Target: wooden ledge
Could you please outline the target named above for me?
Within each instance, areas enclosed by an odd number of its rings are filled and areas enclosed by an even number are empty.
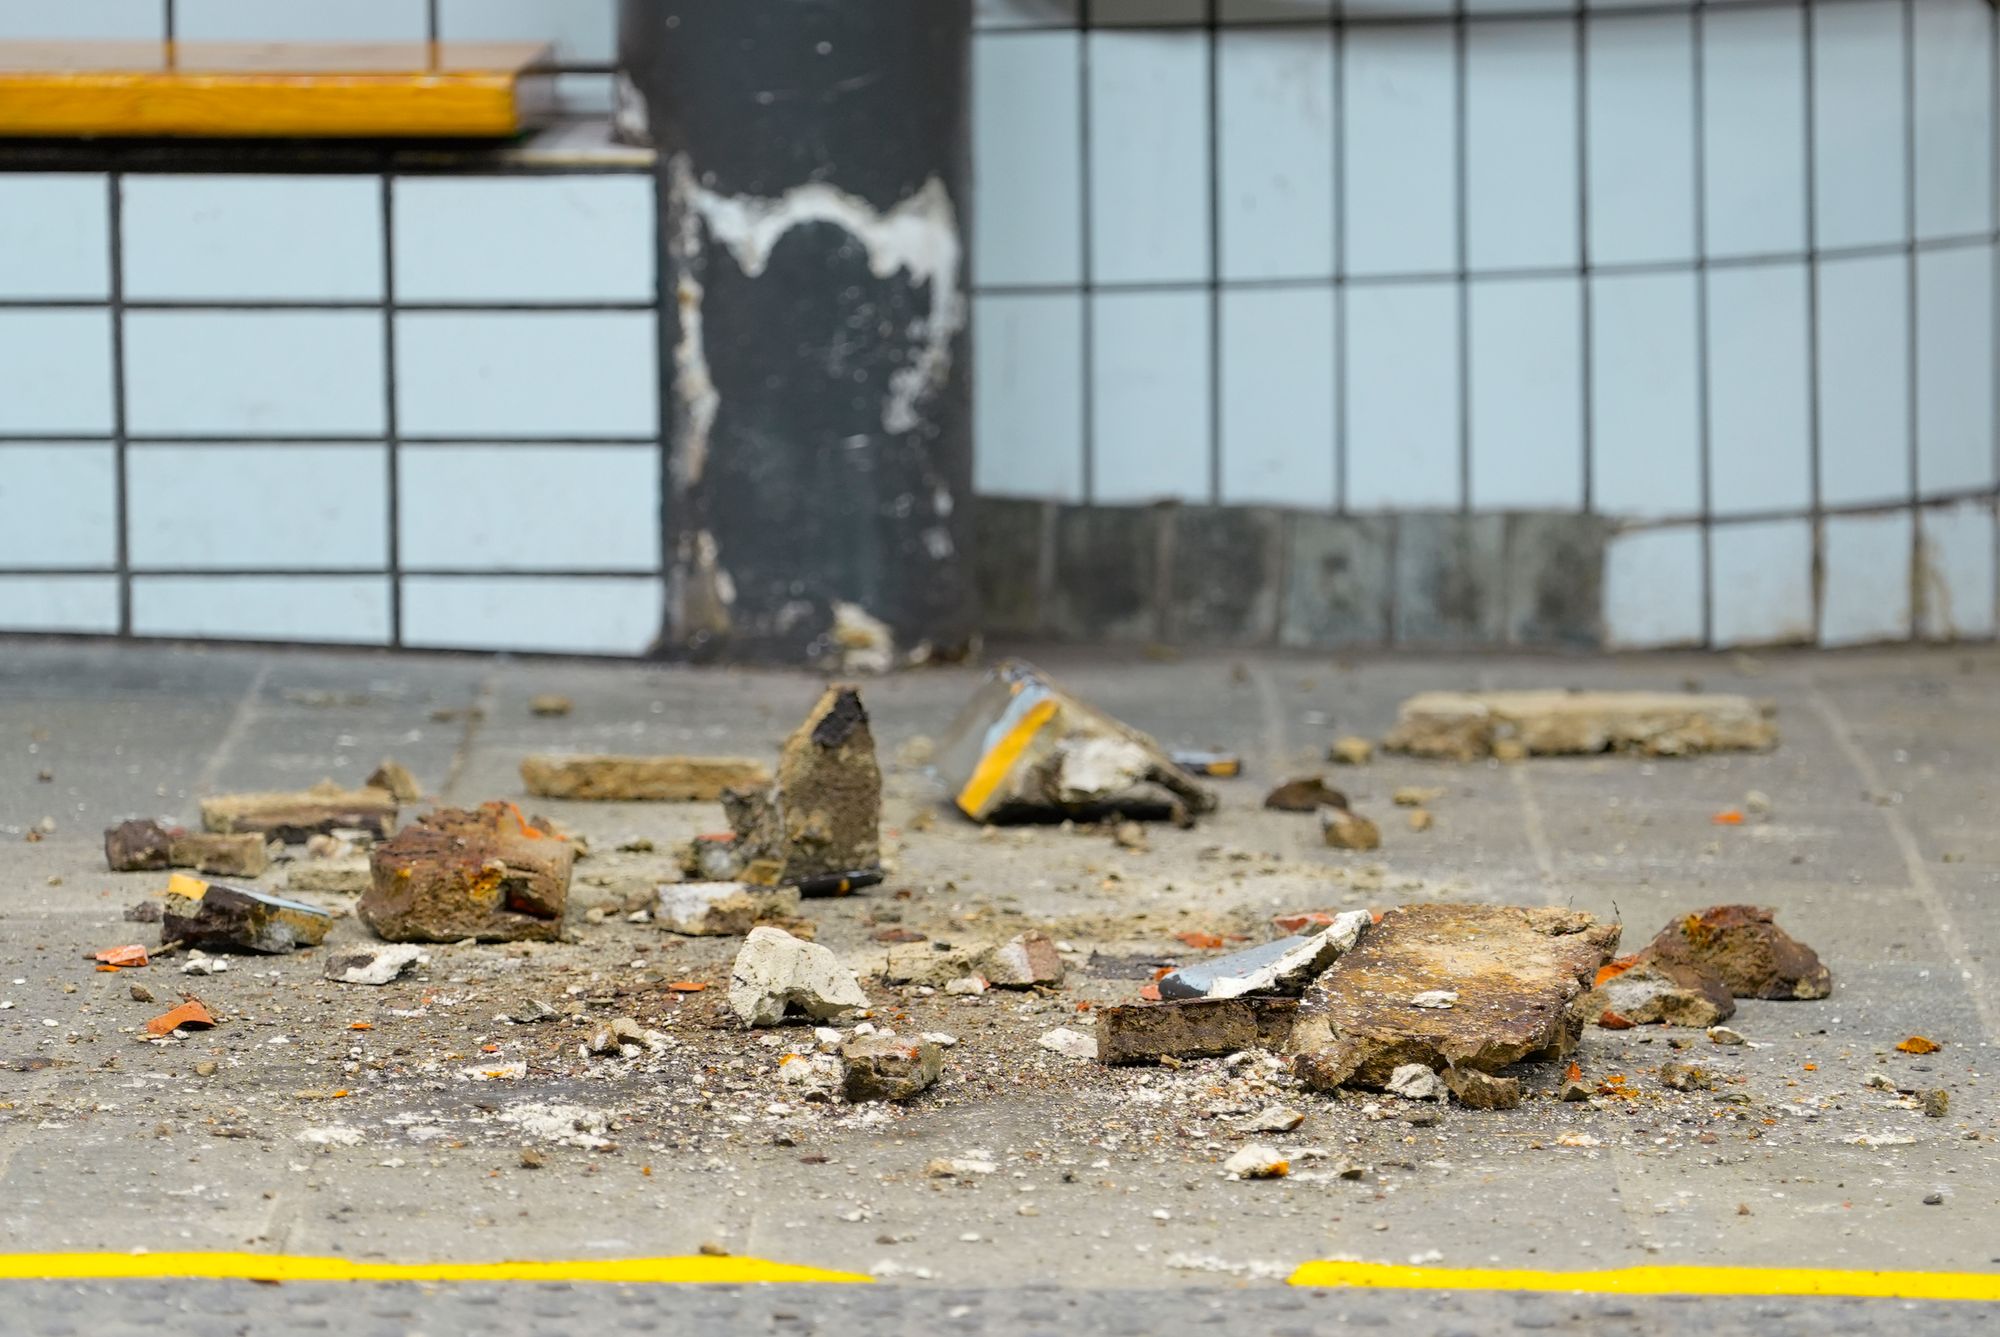
[[[537,44],[326,44],[33,42],[0,44],[0,137],[157,137],[496,138],[513,136],[548,119],[554,109],[550,48]]]

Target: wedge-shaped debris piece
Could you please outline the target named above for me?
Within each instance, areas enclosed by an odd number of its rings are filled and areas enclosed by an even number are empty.
[[[1719,905],[1690,914],[1667,925],[1648,946],[1645,953],[1661,962],[1685,964],[1714,975],[1733,997],[1772,1000],[1808,1000],[1826,998],[1832,989],[1831,975],[1814,950],[1775,924],[1773,910],[1743,905]]]
[[[1371,922],[1369,911],[1357,909],[1338,916],[1332,924],[1314,934],[1283,937],[1243,951],[1182,967],[1160,978],[1159,989],[1162,999],[1201,998],[1230,998],[1250,994],[1296,995],[1356,944]]]
[[[837,684],[828,688],[782,748],[774,784],[726,791],[721,798],[734,834],[734,860],[743,881],[759,881],[758,864],[767,864],[771,882],[799,887],[803,895],[839,895],[879,880],[880,852],[881,775],[868,716],[857,687]]]
[[[1251,1048],[1282,1049],[1289,1040],[1300,1005],[1297,999],[1247,996],[1223,999],[1195,999],[1101,1007],[1097,1009],[1097,1059],[1110,1065],[1224,1055]]]
[[[162,940],[197,948],[279,955],[322,942],[333,920],[326,910],[252,889],[176,873],[170,877],[162,911]]]
[[[1398,722],[1383,744],[1391,751],[1456,761],[1471,761],[1517,749],[1540,755],[1587,754],[1615,751],[1654,756],[1675,756],[1727,750],[1766,750],[1777,744],[1777,726],[1759,704],[1742,695],[1655,692],[1526,690],[1471,693],[1426,691],[1408,699],[1400,706]]]
[[[958,716],[937,753],[937,764],[960,811],[980,822],[1050,812],[1084,815],[1113,810],[1206,813],[1216,806],[1215,796],[1179,765],[1153,739],[1065,693],[1042,672],[1024,661],[1009,660],[996,667]]]

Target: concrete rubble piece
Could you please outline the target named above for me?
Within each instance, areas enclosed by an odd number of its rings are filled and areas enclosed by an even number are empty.
[[[753,1027],[777,1025],[793,1015],[826,1022],[870,1006],[853,972],[845,968],[828,948],[804,941],[776,928],[760,925],[748,935],[733,964],[728,998],[731,1008],[743,1023]]]
[[[770,769],[756,760],[729,757],[585,755],[570,756],[532,755],[521,760],[520,773],[528,794],[545,798],[592,801],[716,801],[728,789],[752,789],[770,784]]]
[[[212,875],[232,877],[256,877],[264,873],[270,863],[266,838],[252,831],[238,834],[194,833],[150,819],[134,819],[106,830],[104,839],[107,864],[113,872],[145,871],[184,868]]]
[[[1251,1048],[1282,1049],[1290,1036],[1300,1007],[1297,999],[1245,996],[1226,999],[1196,999],[1108,1006],[1095,1009],[1097,1025],[1096,1058],[1111,1065],[1227,1055]]]
[[[1777,727],[1765,710],[1747,696],[1723,694],[1531,690],[1484,692],[1423,692],[1402,702],[1397,723],[1383,742],[1388,750],[1424,757],[1465,762],[1520,753],[1554,755],[1628,752],[1651,756],[1677,756],[1728,750],[1766,750],[1777,744]]]
[[[328,953],[323,969],[324,978],[337,983],[383,986],[391,983],[415,965],[429,963],[430,957],[422,948],[411,944],[358,945]]]
[[[1296,995],[1358,942],[1371,921],[1368,910],[1340,913],[1331,925],[1312,935],[1297,935],[1276,939],[1248,950],[1182,967],[1159,979],[1161,999],[1210,998],[1220,999],[1252,994]]]
[[[379,839],[395,826],[399,804],[395,796],[386,790],[370,787],[349,791],[326,779],[305,791],[228,794],[201,799],[200,806],[203,828],[220,834],[254,832],[288,844],[303,844],[312,835],[344,829],[362,830]]]
[[[1585,1018],[1576,1004],[1616,946],[1619,928],[1571,910],[1438,903],[1391,909],[1306,992],[1291,1040],[1297,1075],[1310,1087],[1329,1090],[1346,1085],[1383,1088],[1401,1066],[1412,1064],[1493,1073],[1521,1060],[1559,1058],[1576,1046]],[[1416,1006],[1412,1000],[1442,993],[1456,995],[1448,1007]]]
[[[207,882],[182,872],[171,875],[162,908],[162,942],[178,942],[187,947],[275,955],[322,943],[333,921],[328,911],[244,887]]]
[[[1207,813],[1216,807],[1215,795],[1179,766],[1153,739],[1068,695],[1037,669],[1018,659],[998,664],[962,710],[937,750],[937,765],[959,810],[979,822],[1052,813],[1086,817],[1112,812],[1149,816]]]
[[[790,918],[800,913],[800,896],[796,887],[765,887],[737,882],[690,882],[663,884],[658,889],[654,918],[667,931],[688,936],[743,936],[761,921]]]
[[[1608,964],[1599,971],[1595,988],[1582,1005],[1588,1017],[1611,1028],[1652,1023],[1705,1029],[1727,1019],[1735,1013],[1735,1003],[1728,988],[1718,977],[1687,962],[1670,961],[1643,953]]]
[[[894,944],[871,972],[887,983],[942,987],[962,978],[975,977],[990,987],[1009,989],[1029,989],[1039,987],[1061,987],[1066,969],[1054,941],[1038,930],[1029,930],[1001,943],[948,944],[935,941]]]
[[[879,1033],[854,1037],[840,1046],[843,1098],[851,1103],[904,1100],[934,1085],[942,1071],[942,1050],[937,1044],[921,1038]]]
[[[1833,988],[1830,972],[1811,947],[1797,941],[1775,924],[1773,911],[1745,905],[1720,905],[1685,916],[1665,926],[1641,954],[1664,964],[1688,966],[1716,977],[1733,997],[1769,1000],[1811,1000],[1826,998]]]
[[[742,877],[761,864],[773,864],[771,882],[798,886],[809,895],[826,890],[838,894],[880,879],[881,774],[867,714],[857,687],[836,684],[827,688],[804,721],[782,746],[775,783],[728,790],[720,797],[735,836],[731,861]]]
[[[539,821],[532,822],[510,803],[490,802],[475,810],[442,809],[426,814],[392,838],[376,846],[370,856],[371,884],[356,906],[361,917],[379,936],[391,941],[423,942],[553,940],[561,935],[575,847]]]

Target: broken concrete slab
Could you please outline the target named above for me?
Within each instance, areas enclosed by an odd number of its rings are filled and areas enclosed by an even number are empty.
[[[1320,810],[1323,841],[1328,847],[1353,851],[1364,851],[1378,849],[1381,843],[1380,829],[1375,822],[1344,808],[1329,807]]]
[[[774,881],[835,895],[863,884],[880,868],[881,775],[867,713],[855,686],[830,685],[782,748],[775,782],[763,788],[729,790],[722,795],[725,813],[735,834],[737,856],[745,870],[766,859],[777,863]]]
[[[853,972],[845,968],[828,948],[799,939],[780,929],[761,925],[750,931],[732,966],[728,1003],[739,1019],[749,1026],[772,1026],[794,1016],[829,1022],[870,1005]]]
[[[585,801],[716,801],[726,790],[759,788],[771,783],[769,767],[752,759],[726,757],[594,755],[530,755],[520,762],[520,775],[528,792],[537,797]]]
[[[1615,947],[1619,929],[1570,910],[1442,903],[1407,906],[1389,911],[1307,991],[1294,1031],[1295,1071],[1308,1086],[1326,1090],[1348,1084],[1381,1088],[1400,1066],[1413,1063],[1496,1071],[1523,1059],[1560,1057],[1575,1046],[1585,1018],[1575,1006]],[[1417,1006],[1418,999],[1443,994],[1456,995],[1448,1007]]]
[[[208,881],[183,873],[171,875],[162,908],[162,942],[181,942],[184,946],[264,954],[281,954],[323,942],[333,917],[325,910],[244,887]]]
[[[801,907],[797,888],[760,887],[738,882],[667,883],[658,887],[654,920],[668,931],[688,936],[742,936],[762,921],[797,916]]]
[[[1734,997],[1770,1000],[1809,1000],[1826,998],[1831,991],[1831,973],[1810,947],[1797,941],[1775,924],[1772,910],[1744,905],[1718,905],[1683,917],[1665,926],[1644,951],[1661,962],[1686,964],[1717,977]]]
[[[420,947],[409,944],[358,945],[333,951],[327,956],[323,969],[324,978],[334,982],[384,987],[416,965],[428,963],[429,955]]]
[[[1056,812],[1077,816],[1122,811],[1134,816],[1178,810],[1195,814],[1213,810],[1217,799],[1151,738],[1063,692],[1050,678],[1022,660],[1007,660],[995,668],[957,717],[937,752],[937,765],[959,810],[975,821],[992,821]]]
[[[1272,789],[1264,798],[1263,807],[1271,810],[1310,813],[1324,807],[1346,809],[1350,805],[1345,793],[1328,785],[1323,776],[1311,775],[1290,779]]]
[[[105,830],[106,861],[112,871],[151,871],[172,868],[186,868],[210,875],[229,877],[258,877],[269,867],[269,853],[265,837],[254,833],[232,834],[194,833],[150,819],[136,819]]]
[[[1650,1024],[1706,1028],[1732,1017],[1736,1007],[1729,990],[1720,978],[1688,961],[1671,961],[1643,952],[1634,957],[1614,962],[1600,969],[1594,989],[1579,1005],[1590,1018],[1602,1021],[1608,1014],[1629,1025]]]
[[[1219,1056],[1254,1048],[1282,1049],[1288,1043],[1299,1008],[1297,999],[1244,996],[1226,999],[1196,999],[1108,1006],[1097,1008],[1097,1058],[1110,1065],[1155,1061],[1159,1059]]]
[[[153,819],[132,819],[106,829],[104,843],[107,865],[112,872],[158,871],[170,868],[169,853],[174,829]]]
[[[1054,941],[1041,931],[1029,930],[982,952],[977,959],[978,972],[993,986],[998,988],[1023,989],[1038,987],[1059,987],[1064,980],[1065,968]]]
[[[1370,913],[1361,909],[1336,916],[1333,923],[1316,933],[1280,938],[1245,951],[1203,961],[1176,970],[1162,977],[1157,985],[1162,999],[1231,998],[1249,994],[1295,995],[1353,946],[1372,922]]]
[[[302,844],[312,835],[347,829],[366,831],[378,840],[394,827],[398,810],[398,800],[386,790],[367,787],[346,791],[329,780],[302,791],[225,794],[200,800],[201,823],[206,830],[222,834],[256,832],[288,844]]]
[[[839,1046],[843,1098],[851,1103],[905,1100],[934,1085],[942,1071],[942,1048],[924,1039],[886,1034],[856,1036]]]
[[[1494,1075],[1472,1068],[1454,1065],[1446,1068],[1442,1076],[1443,1083],[1457,1101],[1468,1108],[1482,1110],[1507,1110],[1517,1108],[1522,1100],[1519,1078]]]
[[[450,942],[471,938],[483,941],[554,940],[561,935],[574,855],[574,847],[543,824],[529,822],[513,804],[490,802],[475,810],[442,809],[424,815],[370,853],[371,884],[358,903],[357,912],[378,935],[390,941]]]
[[[1576,692],[1534,690],[1483,692],[1424,692],[1401,703],[1398,722],[1383,743],[1387,749],[1412,755],[1465,762],[1512,753],[1517,748],[1536,755],[1586,754],[1614,751],[1656,756],[1677,756],[1727,750],[1766,750],[1777,744],[1777,726],[1757,703],[1741,695],[1652,692]]]

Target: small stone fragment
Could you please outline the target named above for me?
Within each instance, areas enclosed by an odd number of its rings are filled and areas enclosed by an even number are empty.
[[[1407,1064],[1397,1067],[1392,1073],[1385,1087],[1388,1093],[1413,1101],[1441,1100],[1446,1094],[1445,1084],[1433,1069],[1423,1064]]]
[[[408,944],[360,946],[336,950],[328,954],[323,970],[324,977],[333,982],[377,986],[388,985],[415,965],[428,963],[430,957],[421,947]]]
[[[729,1003],[739,1020],[752,1027],[776,1025],[794,1013],[815,1020],[835,1020],[850,1012],[867,1008],[869,1003],[853,973],[842,966],[831,950],[767,925],[750,931],[732,966]]]
[[[531,1147],[522,1147],[519,1152],[519,1164],[522,1169],[536,1169],[543,1168],[546,1164],[546,1154],[539,1149]]]
[[[531,823],[512,804],[490,802],[475,810],[441,809],[426,814],[392,838],[376,846],[371,855],[371,884],[358,903],[357,912],[379,936],[392,941],[454,942],[469,938],[481,941],[553,940],[560,936],[568,895],[574,847],[543,824]]]
[[[1429,830],[1434,825],[1434,816],[1429,810],[1418,808],[1410,811],[1407,815],[1407,823],[1410,830],[1414,832],[1421,832]]]
[[[992,987],[1015,989],[1039,987],[1059,987],[1064,981],[1065,967],[1053,940],[1039,930],[1029,930],[983,953],[978,959],[979,972]]]
[[[716,801],[726,790],[758,788],[770,784],[770,771],[762,763],[748,759],[726,757],[589,755],[532,755],[521,760],[520,773],[527,792],[538,797],[585,801]]]
[[[1344,953],[1353,947],[1372,920],[1367,911],[1350,911],[1335,917],[1329,925],[1315,934],[1286,937],[1220,958],[1213,958],[1175,970],[1158,980],[1162,999],[1203,998],[1229,998],[1250,994],[1296,995]]]
[[[1289,1172],[1289,1160],[1277,1150],[1261,1144],[1252,1144],[1237,1151],[1224,1162],[1223,1169],[1230,1177],[1241,1180],[1271,1179],[1285,1177]]]
[[[1109,1065],[1225,1055],[1256,1048],[1277,1050],[1286,1046],[1299,1005],[1295,999],[1245,996],[1225,999],[1200,999],[1097,1007],[1096,1057]]]
[[[1644,951],[1634,957],[1611,963],[1599,972],[1592,995],[1580,1004],[1593,1018],[1609,1012],[1634,1025],[1655,1023],[1704,1029],[1732,1017],[1736,1006],[1727,986],[1716,976],[1689,960],[1665,959]]]
[[[554,693],[541,693],[531,697],[528,704],[531,715],[543,718],[555,718],[568,716],[573,711],[573,702],[568,696]]]
[[[840,1097],[844,1078],[843,1065],[837,1056],[826,1054],[787,1054],[780,1059],[778,1073],[781,1084],[794,1090],[800,1099],[813,1102],[830,1102]]]
[[[1713,1090],[1713,1079],[1707,1070],[1699,1066],[1675,1060],[1669,1060],[1661,1065],[1659,1072],[1661,1082],[1667,1089],[1677,1091]]]
[[[936,1158],[925,1165],[925,1177],[930,1178],[952,1178],[965,1179],[988,1176],[996,1173],[998,1166],[994,1161],[981,1158]]]
[[[1303,1112],[1287,1106],[1273,1105],[1267,1107],[1254,1116],[1235,1125],[1237,1131],[1248,1133],[1288,1133],[1298,1128],[1305,1121]]]
[[[1566,1078],[1561,1086],[1559,1100],[1564,1103],[1580,1103],[1588,1101],[1591,1093],[1589,1088],[1583,1081],[1572,1078]]]
[[[1443,787],[1407,786],[1399,786],[1392,792],[1392,801],[1397,806],[1415,808],[1423,808],[1446,794],[1447,790]]]
[[[1114,830],[1114,843],[1121,848],[1142,852],[1150,849],[1144,825],[1138,822],[1127,820],[1118,823]]]
[[[399,803],[391,793],[381,789],[344,790],[330,780],[325,780],[305,791],[231,794],[201,799],[200,806],[203,828],[221,834],[254,832],[288,844],[302,844],[312,835],[343,829],[363,830],[379,839],[394,827]]]
[[[655,921],[670,932],[690,936],[742,936],[760,922],[799,914],[801,897],[796,887],[760,887],[738,882],[685,882],[660,885],[654,910]]]
[[[1942,1205],[1946,1199],[1941,1191],[1934,1191],[1925,1195],[1922,1200],[1922,1204],[1931,1206]]]
[[[162,910],[162,940],[196,947],[278,955],[321,943],[331,925],[333,917],[322,909],[221,882],[208,882],[182,872],[171,875]]]
[[[827,881],[829,890],[844,891],[855,876],[880,869],[881,775],[867,713],[855,686],[837,685],[828,688],[782,747],[775,782],[766,786],[737,786],[722,794],[724,811],[735,834],[738,856],[746,866],[765,859],[776,861],[775,882],[790,885]]]
[[[1324,807],[1345,809],[1349,806],[1346,794],[1328,785],[1323,776],[1312,775],[1288,780],[1272,789],[1265,797],[1263,805],[1266,809],[1282,811],[1309,813]]]
[[[1464,762],[1493,756],[1504,760],[1529,755],[1584,754],[1615,751],[1655,756],[1675,756],[1725,750],[1766,750],[1777,743],[1777,729],[1761,708],[1746,696],[1644,692],[1575,692],[1532,690],[1472,693],[1424,692],[1405,700],[1384,746],[1391,751]]]
[[[1043,1034],[1038,1042],[1041,1047],[1068,1058],[1083,1060],[1099,1058],[1099,1046],[1097,1041],[1091,1037],[1065,1027],[1057,1027]]]
[[[1364,851],[1379,848],[1381,841],[1379,828],[1373,821],[1341,808],[1321,809],[1321,820],[1324,843],[1329,847],[1355,851]]]
[[[937,1082],[942,1069],[942,1051],[936,1044],[917,1038],[876,1034],[857,1037],[842,1044],[839,1054],[843,1072],[843,1097],[851,1103],[906,1100]]]
[[[1329,747],[1328,758],[1335,763],[1358,766],[1371,763],[1375,745],[1368,739],[1352,735],[1337,738]]]
[[[408,768],[393,758],[384,758],[364,783],[369,787],[386,791],[402,803],[415,803],[423,798],[422,788]]]
[[[1949,1092],[1943,1089],[1932,1089],[1925,1092],[1921,1098],[1923,1112],[1926,1117],[1943,1118],[1948,1115],[1950,1103]]]
[[[1745,905],[1719,905],[1680,918],[1662,929],[1646,950],[1652,957],[1665,962],[1687,963],[1718,978],[1734,997],[1773,1000],[1826,998],[1831,990],[1831,974],[1813,950],[1774,924],[1774,911]]]
[[[1459,999],[1455,990],[1432,990],[1419,993],[1410,999],[1410,1006],[1432,1010],[1447,1010],[1453,1008]]]
[[[149,1003],[156,1001],[155,996],[149,988],[142,984],[135,983],[129,986],[129,995],[133,1001]]]
[[[1746,792],[1743,803],[1743,810],[1751,816],[1760,817],[1768,817],[1773,811],[1772,801],[1763,791],[1752,789]]]
[[[1497,1076],[1474,1069],[1453,1066],[1445,1068],[1443,1082],[1459,1103],[1471,1109],[1486,1110],[1510,1110],[1519,1106],[1521,1098],[1520,1084],[1518,1078]]]
[[[1711,1043],[1720,1046],[1740,1046],[1746,1043],[1745,1037],[1730,1027],[1718,1025],[1708,1027],[1706,1033]]]
[[[190,832],[149,819],[137,819],[106,829],[105,842],[107,862],[112,871],[143,871],[186,867],[213,876],[258,877],[268,868],[269,854],[264,836],[253,833],[234,835]]]

